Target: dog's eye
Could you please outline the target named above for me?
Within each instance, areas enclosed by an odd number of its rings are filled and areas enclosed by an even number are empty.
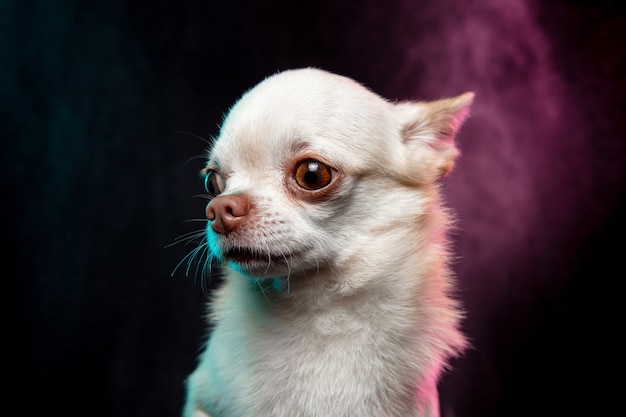
[[[218,195],[223,191],[224,187],[224,183],[222,177],[215,171],[209,170],[206,175],[204,179],[204,183],[205,189],[210,197],[214,197]]]
[[[319,161],[310,159],[301,162],[295,167],[294,178],[299,186],[306,190],[315,190],[323,188],[330,184],[332,179],[332,169],[327,165]]]

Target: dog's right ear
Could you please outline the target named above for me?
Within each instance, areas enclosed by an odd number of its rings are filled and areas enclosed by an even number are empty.
[[[452,169],[459,152],[454,143],[454,139],[461,125],[468,115],[470,107],[474,97],[474,93],[468,92],[456,97],[428,102],[404,102],[395,105],[395,109],[400,119],[401,127],[400,133],[407,165],[404,169],[404,178],[411,182],[421,183],[435,180],[448,174]]]

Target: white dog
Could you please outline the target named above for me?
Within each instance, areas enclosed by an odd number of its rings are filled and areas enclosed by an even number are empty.
[[[212,302],[210,318],[215,326],[198,366],[187,381],[188,394],[183,416],[242,417],[431,417],[439,415],[437,382],[447,359],[464,349],[465,339],[458,329],[461,312],[457,303],[449,294],[451,283],[445,234],[449,216],[441,204],[437,181],[451,170],[458,152],[452,141],[471,104],[473,93],[439,101],[390,103],[349,78],[314,69],[284,71],[266,79],[244,95],[228,113],[204,171],[207,191],[212,198],[207,207],[207,242],[213,257],[223,264],[225,279]]]

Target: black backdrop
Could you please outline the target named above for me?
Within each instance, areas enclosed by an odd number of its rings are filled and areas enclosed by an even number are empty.
[[[254,2],[232,1],[0,1],[0,110],[3,262],[0,271],[5,283],[4,381],[10,386],[8,401],[25,415],[60,412],[66,415],[115,416],[176,416],[183,404],[183,379],[193,368],[203,334],[204,294],[193,273],[169,274],[192,246],[165,247],[178,236],[203,226],[186,220],[203,218],[204,200],[192,197],[203,191],[197,176],[207,144],[202,139],[216,134],[223,114],[243,91],[277,70],[315,65],[354,78],[390,99],[431,99],[472,90],[478,93],[472,115],[458,138],[463,157],[445,185],[446,198],[459,216],[459,229],[452,235],[458,258],[454,264],[468,317],[464,325],[474,347],[457,360],[441,384],[442,410],[445,417],[559,415],[610,404],[611,375],[618,376],[620,323],[616,323],[619,286],[624,277],[625,155],[626,17],[622,1],[440,0]]]

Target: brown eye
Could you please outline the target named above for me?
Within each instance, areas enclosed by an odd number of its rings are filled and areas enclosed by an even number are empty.
[[[218,195],[223,192],[224,186],[223,180],[221,176],[215,171],[209,170],[206,175],[204,181],[205,189],[210,197],[214,197]]]
[[[299,186],[306,190],[317,190],[325,187],[331,183],[332,177],[332,170],[328,165],[316,160],[309,159],[301,162],[295,167],[294,178]]]

